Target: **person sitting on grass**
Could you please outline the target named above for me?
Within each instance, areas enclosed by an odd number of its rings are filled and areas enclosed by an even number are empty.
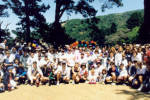
[[[27,74],[29,81],[30,79],[31,86],[35,83],[37,87],[38,87],[40,83],[40,79],[43,75],[43,74],[40,68],[39,67],[38,65],[37,67],[37,63],[38,62],[34,61],[31,67],[28,68],[28,70]]]
[[[127,77],[128,75],[127,71],[123,63],[122,65],[121,63],[119,73],[120,73],[117,79],[117,82],[122,84],[123,82],[123,84],[127,81]]]
[[[56,85],[56,78],[54,73],[55,71],[53,67],[53,63],[50,67],[51,70],[50,70],[48,78],[49,76],[49,86],[52,85]]]
[[[128,64],[127,68],[128,76],[128,80],[130,87],[132,84],[132,82],[134,78],[136,76],[137,68],[136,70],[137,62],[138,61],[134,61],[133,65],[131,61],[129,61]]]
[[[80,73],[80,82],[82,83],[86,82],[88,76],[88,72],[86,68],[86,64],[84,63],[81,64]]]
[[[70,79],[70,69],[66,66],[66,62],[63,61],[62,64],[62,66],[58,68],[57,69],[55,72],[55,74],[57,78],[57,85],[59,85],[60,81],[65,83],[69,83]]]
[[[76,62],[74,67],[72,67],[72,74],[73,84],[78,83],[79,83],[80,79],[80,68],[78,62],[77,64]]]
[[[9,67],[6,72],[5,71],[3,82],[4,80],[5,89],[9,91],[13,90],[13,89],[17,88],[17,83],[15,81],[16,79],[12,71],[14,69],[11,67]]]
[[[119,74],[118,70],[114,63],[111,63],[111,67],[108,71],[106,79],[106,83],[112,82],[112,85],[115,85],[116,83],[117,78]]]
[[[26,73],[25,68],[21,62],[20,62],[18,67],[17,70],[16,76],[18,81],[18,84],[25,84],[25,82],[27,78],[26,74],[27,72]]]
[[[96,84],[97,78],[97,74],[96,76],[94,65],[89,72],[88,78],[89,84]]]
[[[104,82],[105,82],[107,74],[107,70],[105,69],[103,69],[101,74],[99,76],[99,81],[100,83],[105,84]]]
[[[45,84],[49,81],[49,75],[51,71],[51,68],[49,64],[49,66],[45,65],[42,67],[41,68],[43,75],[43,77],[41,79],[42,84],[44,85]]]
[[[146,69],[141,62],[138,62],[136,68],[137,68],[137,72],[133,80],[133,84],[132,82],[133,86],[132,84],[133,88],[138,88],[139,89],[143,86],[141,86],[143,82],[145,71],[146,73]]]

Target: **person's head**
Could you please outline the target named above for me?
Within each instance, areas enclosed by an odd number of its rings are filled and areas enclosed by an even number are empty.
[[[99,51],[96,49],[94,53],[97,54],[99,54]]]
[[[19,60],[17,59],[15,59],[14,62],[15,64],[19,64]]]
[[[27,56],[27,51],[25,50],[23,54],[25,55],[23,56]]]
[[[107,53],[104,53],[104,57],[107,57]]]
[[[81,53],[81,58],[84,58],[84,53]]]
[[[86,68],[86,64],[82,63],[84,64],[81,64],[81,68],[84,69]]]
[[[91,69],[91,74],[94,75],[95,73],[95,68],[93,66]]]
[[[115,71],[116,69],[115,65],[116,64],[112,63],[111,64],[112,71]]]
[[[48,56],[46,56],[44,58],[46,62],[48,60]]]
[[[33,59],[34,55],[34,52],[31,52],[31,56]]]
[[[110,57],[113,57],[114,55],[112,51],[110,54]]]
[[[103,69],[102,72],[103,76],[105,74],[107,74],[107,73],[106,69]]]
[[[62,69],[65,69],[66,67],[66,62],[62,62]]]
[[[100,61],[96,61],[98,62],[96,63],[98,67],[101,66],[101,62]]]
[[[123,54],[122,57],[124,60],[126,58],[125,54]]]
[[[142,68],[142,62],[139,62],[137,63],[139,68]]]
[[[20,61],[19,63],[19,67],[23,67],[23,65]]]
[[[41,60],[42,57],[40,56],[38,56],[38,60]]]
[[[120,46],[118,50],[120,52],[124,51],[122,50],[124,49]]]
[[[124,66],[124,64],[120,64],[120,70],[123,70]]]
[[[35,60],[33,63],[33,66],[36,70],[37,66],[37,62]]]
[[[9,57],[10,57],[10,51],[6,51],[6,56]]]
[[[79,67],[79,63],[75,63],[75,64],[74,68],[78,68]]]
[[[16,47],[13,47],[12,49],[12,53],[16,53]]]
[[[130,67],[132,65],[132,61],[128,61],[128,66]]]

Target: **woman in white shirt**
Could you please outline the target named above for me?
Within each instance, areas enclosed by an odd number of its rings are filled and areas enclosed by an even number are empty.
[[[96,84],[97,76],[95,72],[95,68],[93,66],[92,68],[89,72],[88,79],[89,80],[89,84]]]

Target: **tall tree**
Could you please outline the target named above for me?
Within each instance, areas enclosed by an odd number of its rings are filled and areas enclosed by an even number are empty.
[[[143,22],[143,19],[142,12],[137,12],[133,13],[127,21],[126,24],[127,22],[127,27],[128,29],[132,29],[136,27],[137,26],[141,26]]]
[[[117,32],[117,24],[113,22],[110,29],[111,30],[111,34]]]
[[[60,20],[64,13],[67,12],[68,15],[72,15],[70,14],[74,12],[76,13],[79,13],[83,15],[83,17],[94,16],[95,16],[97,11],[96,11],[94,7],[90,5],[92,3],[97,0],[54,0],[55,4],[56,4],[55,13],[55,19],[54,23],[59,23]],[[106,8],[110,8],[114,5],[120,6],[122,5],[122,1],[121,3],[122,0],[103,0],[102,3],[103,3],[101,7],[101,9],[104,11]]]
[[[53,39],[60,43],[63,42],[63,38],[62,40],[63,34],[65,35],[66,34],[61,32],[62,29],[61,28],[60,20],[65,12],[69,15],[72,15],[70,14],[75,12],[76,14],[78,13],[82,15],[84,17],[93,17],[95,16],[97,12],[93,6],[91,4],[95,1],[97,0],[54,0],[55,4],[56,4],[55,13],[55,18],[53,26],[54,26],[54,31],[51,33],[54,33],[49,35],[52,35]],[[122,5],[121,1],[123,0],[103,0],[103,4],[101,8],[102,8],[103,12],[106,8],[109,8],[113,6],[114,5],[122,6],[120,5]],[[62,36],[61,38],[57,36]],[[59,31],[60,29],[60,33]]]
[[[20,23],[19,21],[18,25],[21,25],[23,30],[24,30],[24,33],[26,33],[25,36],[26,41],[30,41],[31,28],[35,28],[39,27],[46,22],[46,21],[43,15],[41,14],[45,12],[49,9],[49,6],[45,6],[44,4],[41,4],[42,0],[5,0],[5,1],[13,11],[18,17],[20,19]]]
[[[8,8],[6,4],[3,3],[3,0],[0,2],[0,17],[8,17],[8,12],[5,10]],[[2,29],[2,27],[3,21],[0,21],[0,40],[2,40],[2,38],[7,37],[9,35],[7,30],[7,26],[8,26],[7,24],[5,29]]]
[[[138,41],[142,43],[150,43],[150,27],[149,29],[150,23],[150,0],[144,0],[144,22],[141,27],[139,33],[139,37]]]

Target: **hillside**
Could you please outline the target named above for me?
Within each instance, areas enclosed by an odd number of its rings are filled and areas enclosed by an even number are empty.
[[[107,40],[108,36],[117,35],[117,33],[123,32],[121,33],[126,33],[130,31],[126,26],[126,22],[133,13],[138,12],[142,13],[143,16],[144,12],[143,10],[137,10],[135,11],[131,11],[123,13],[113,14],[106,15],[102,16],[97,16],[96,18],[100,21],[95,25],[99,28],[98,29],[102,30],[106,30],[110,28],[111,28],[113,22],[114,23],[117,25],[117,32],[113,33],[112,33],[105,31],[106,32],[102,34],[108,35],[106,37],[105,35],[106,41],[107,44]],[[92,31],[91,27],[89,27],[89,23],[87,23],[87,19],[81,20],[83,19],[71,19],[73,20],[66,21],[66,23],[64,25],[67,35],[68,34],[73,38],[77,40],[91,40],[91,38],[90,34]],[[123,36],[124,38],[124,35]]]

